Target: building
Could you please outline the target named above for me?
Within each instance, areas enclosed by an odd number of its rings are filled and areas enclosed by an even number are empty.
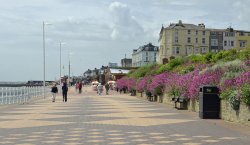
[[[200,24],[198,25],[182,23],[181,19],[178,23],[174,23],[165,28],[163,25],[160,32],[159,43],[160,41],[159,58],[159,63],[162,64],[168,63],[170,59],[180,56],[187,56],[193,54],[200,54],[207,53],[209,50],[209,41],[210,31],[209,29],[205,29],[205,25],[204,24]]]
[[[118,67],[118,63],[113,63],[109,62],[108,65],[108,67],[113,68]]]
[[[235,33],[236,45],[235,45],[237,49],[239,49],[250,48],[250,32],[248,31],[236,30]]]
[[[107,68],[105,71],[105,81],[107,82],[111,80],[115,81],[119,79],[120,79],[128,74],[130,70],[125,69],[121,69]]]
[[[224,30],[223,35],[223,50],[228,50],[236,47],[236,42],[237,44],[236,39],[236,32],[233,28],[229,27],[231,28],[226,28],[228,29]]]
[[[124,57],[126,58],[122,59],[121,60],[121,66],[126,68],[127,67],[132,67],[132,59]]]
[[[223,50],[223,38],[224,30],[220,29],[210,29],[209,44],[209,51],[214,52],[215,52],[215,53],[220,51]]]
[[[132,55],[132,67],[139,67],[149,64],[153,64],[157,62],[157,58],[159,50],[159,47],[155,46],[150,43],[149,44],[142,46],[141,45],[138,49],[134,49]]]

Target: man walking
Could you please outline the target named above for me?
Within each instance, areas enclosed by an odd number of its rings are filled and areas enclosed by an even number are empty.
[[[55,83],[51,89],[52,97],[52,102],[55,102],[56,94],[57,92],[58,94],[58,89]]]
[[[63,102],[67,102],[67,96],[68,88],[66,83],[64,81],[62,88]]]
[[[105,85],[106,93],[107,96],[110,88],[110,86],[107,82]]]

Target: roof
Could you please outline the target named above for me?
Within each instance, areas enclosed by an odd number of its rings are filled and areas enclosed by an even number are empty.
[[[124,74],[128,74],[130,70],[120,69],[116,69],[110,68],[110,72],[113,74],[122,74],[120,73]]]
[[[134,48],[133,53],[136,53],[142,51],[159,51],[159,47],[157,46],[152,45],[152,43],[147,43],[149,44],[141,46],[137,49],[135,49]]]
[[[167,26],[165,29],[173,29],[175,28],[180,29],[205,29],[205,25],[203,23],[196,25],[193,24],[183,23],[182,22],[180,19],[178,23],[171,23],[168,28]]]

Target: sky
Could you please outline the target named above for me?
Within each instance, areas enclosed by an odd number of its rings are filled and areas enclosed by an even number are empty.
[[[60,74],[60,42],[62,42],[61,53],[62,75],[68,75],[69,69],[69,61],[71,66],[71,75],[78,76],[82,75],[87,69],[99,68],[103,65],[107,66],[109,62],[120,64],[121,59],[125,57],[131,58],[133,49],[135,49],[150,42],[159,47],[158,39],[160,30],[162,26],[166,27],[171,23],[176,23],[180,19],[184,23],[190,23],[195,24],[204,23],[207,28],[219,28],[223,29],[230,26],[235,29],[244,30],[250,30],[250,10],[248,7],[250,4],[250,0],[116,0],[18,0],[0,0],[0,81],[16,81],[43,80],[43,22],[50,25],[45,25],[45,60],[46,80],[55,80],[59,78]]]

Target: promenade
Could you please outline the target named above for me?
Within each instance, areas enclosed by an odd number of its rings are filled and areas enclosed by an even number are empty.
[[[89,87],[83,87],[83,94],[78,94],[72,89],[69,93],[68,102],[63,102],[61,94],[58,94],[55,103],[51,102],[50,96],[45,99],[36,100],[27,104],[13,105],[6,107],[0,107],[0,144],[5,145],[44,145],[48,144],[59,145],[146,145],[160,145],[164,144],[179,145],[205,145],[209,144],[218,145],[245,145],[250,144],[250,128],[238,126],[221,120],[207,120],[199,119],[197,114],[186,111],[182,111],[176,110],[163,104],[154,103],[126,94],[120,94],[116,92],[112,92],[108,95],[104,94],[100,96]]]

